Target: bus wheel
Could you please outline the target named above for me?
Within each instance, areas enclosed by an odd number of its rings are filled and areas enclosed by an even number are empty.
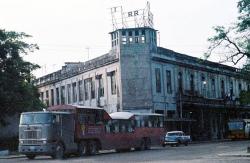
[[[97,145],[96,141],[90,141],[89,144],[89,154],[91,155],[95,155],[97,152]]]
[[[81,141],[78,145],[78,152],[80,157],[87,155],[87,143],[83,141]]]
[[[64,150],[65,150],[62,144],[63,143],[58,143],[56,146],[56,150],[54,154],[53,153],[52,158],[57,159],[63,159],[64,157]]]
[[[141,147],[136,147],[135,150],[140,151],[144,150],[145,148],[145,143],[146,143],[145,139],[141,139],[140,146]]]
[[[145,139],[145,143],[146,141],[145,146],[146,151],[147,150],[151,149],[151,142],[150,138],[146,138],[148,139]]]
[[[32,160],[33,159],[37,156],[35,155],[26,155],[27,158]]]

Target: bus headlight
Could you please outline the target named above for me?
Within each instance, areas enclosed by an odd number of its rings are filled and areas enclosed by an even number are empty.
[[[43,144],[46,144],[48,142],[45,140],[43,140]]]
[[[19,143],[22,144],[23,144],[23,140],[20,140]]]

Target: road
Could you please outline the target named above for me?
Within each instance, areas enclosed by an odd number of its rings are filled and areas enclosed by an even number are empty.
[[[163,163],[167,162],[182,163],[211,163],[209,162],[216,163],[250,163],[250,157],[232,157],[218,156],[218,154],[241,151],[246,150],[247,145],[250,145],[250,141],[234,141],[232,142],[223,142],[211,143],[191,144],[188,146],[170,147],[168,146],[164,148],[162,147],[155,147],[150,150],[144,151],[135,151],[120,153],[116,153],[112,151],[105,151],[95,156],[90,156],[82,158],[76,157],[71,157],[64,160],[54,160],[49,157],[41,156],[43,157],[38,157],[34,160],[29,160],[25,158],[8,159],[0,160],[0,162],[7,162],[11,163],[18,162],[31,162],[29,163],[50,162],[54,163],[61,162],[65,162],[78,163],[82,162],[87,163],[129,163],[138,162]]]

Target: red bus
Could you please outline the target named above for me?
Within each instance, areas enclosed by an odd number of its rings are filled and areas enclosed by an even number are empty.
[[[92,155],[96,154],[100,150],[107,150],[114,149],[119,152],[125,150],[135,149],[136,150],[142,150],[149,149],[153,145],[161,145],[165,132],[163,124],[164,117],[161,114],[147,113],[115,112],[116,113],[108,114],[103,108],[95,108],[83,106],[65,105],[60,105],[58,106],[51,107],[47,110],[51,111],[70,112],[74,114],[75,122],[75,139],[74,141],[77,145],[77,150],[80,155]],[[67,153],[67,145],[64,145],[64,152]]]

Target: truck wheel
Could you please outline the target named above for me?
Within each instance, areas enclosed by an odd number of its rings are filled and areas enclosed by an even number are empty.
[[[37,155],[32,155],[28,154],[30,155],[26,155],[27,158],[33,160],[36,156]]]
[[[52,157],[52,158],[57,159],[63,159],[64,157],[64,150],[65,150],[62,144],[63,143],[58,143],[56,146],[55,150],[56,148],[56,150],[53,156]]]
[[[80,157],[87,155],[87,143],[83,141],[79,143],[78,146],[78,152]]]
[[[97,145],[96,141],[90,141],[89,144],[89,154],[91,155],[95,155],[97,152]]]

